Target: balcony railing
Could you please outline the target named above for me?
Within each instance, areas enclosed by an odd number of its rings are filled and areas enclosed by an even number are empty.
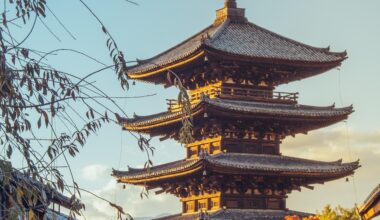
[[[195,93],[190,94],[191,104],[196,105],[201,100],[202,94],[207,94],[211,98],[220,97],[220,98],[240,100],[265,102],[274,103],[292,104],[296,104],[298,99],[299,93],[277,92],[270,90],[235,87],[227,86],[219,88],[209,89],[205,92]],[[181,111],[181,107],[176,100],[167,100],[168,107],[169,111],[174,112]]]
[[[291,103],[297,103],[299,93],[277,92],[270,90],[263,90],[246,88],[226,87],[225,87],[221,89],[221,90],[219,97],[223,98],[238,99],[246,100],[259,101],[274,102]]]

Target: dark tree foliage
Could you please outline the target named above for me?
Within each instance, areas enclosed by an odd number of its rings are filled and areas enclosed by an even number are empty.
[[[33,179],[43,183],[52,188],[71,195],[72,206],[69,217],[74,218],[81,213],[82,206],[78,206],[80,199],[81,192],[93,193],[80,188],[73,175],[67,157],[75,157],[86,143],[87,138],[98,131],[106,123],[121,123],[123,117],[127,117],[115,100],[90,82],[89,78],[107,69],[112,69],[124,90],[129,88],[126,62],[123,54],[119,49],[114,39],[100,19],[88,6],[84,1],[78,0],[99,23],[99,28],[105,36],[105,44],[108,49],[112,64],[101,69],[85,75],[79,75],[63,72],[46,63],[46,57],[54,53],[64,50],[90,57],[82,52],[71,49],[59,49],[49,52],[43,52],[33,49],[24,47],[24,43],[34,31],[35,26],[39,22],[46,27],[44,20],[49,9],[47,0],[4,0],[4,10],[2,14],[0,25],[0,145],[5,150],[0,155],[0,160],[11,160],[16,155],[26,161],[26,166],[17,169]],[[2,165],[0,169],[0,191],[4,191],[8,198],[18,198],[12,200],[13,205],[21,212],[29,211],[32,219],[34,215],[33,208],[38,202],[43,201],[44,192],[36,192],[21,183],[17,186],[9,184],[13,167]],[[169,71],[173,84],[180,89],[179,102],[183,104],[183,120],[184,126],[181,131],[181,137],[183,144],[192,141],[191,107],[189,98],[178,77],[174,72]],[[138,145],[142,151],[146,152],[148,157],[147,167],[152,165],[150,158],[154,149],[150,144],[149,140],[140,135],[135,135]],[[60,169],[53,165],[59,158],[64,160],[71,174],[72,183],[67,183],[64,179]],[[21,40],[17,40],[9,27],[15,25],[25,28],[31,26],[30,30]],[[120,218],[124,214],[122,207],[99,197],[104,200],[117,210]],[[50,131],[53,136],[46,141],[46,137],[40,136],[41,130]],[[66,128],[66,132],[60,133],[56,128],[57,124]],[[2,212],[0,218],[6,217],[7,213]],[[109,106],[116,108],[119,112],[114,112]],[[83,113],[79,109],[86,109]],[[0,207],[1,212],[5,207]]]
[[[26,175],[55,189],[70,192],[72,204],[70,215],[73,219],[79,213],[81,206],[77,206],[81,190],[72,176],[73,183],[69,184],[65,182],[59,169],[52,165],[56,160],[63,157],[68,164],[66,156],[74,157],[79,151],[79,147],[84,146],[88,137],[99,130],[104,123],[115,122],[121,117],[109,117],[109,109],[105,101],[115,104],[115,102],[102,91],[87,81],[88,78],[103,70],[110,68],[114,69],[123,89],[128,89],[128,83],[126,71],[127,66],[122,53],[103,24],[100,28],[107,37],[107,44],[113,64],[108,67],[85,76],[78,76],[60,71],[43,61],[53,52],[43,53],[23,46],[25,42],[33,32],[37,22],[45,19],[48,6],[46,0],[5,0],[0,29],[0,110],[2,118],[0,124],[0,143],[6,151],[1,160],[11,159],[14,153],[21,155],[27,166],[19,169]],[[45,192],[29,187],[25,183],[21,182],[16,186],[10,184],[12,167],[1,167],[3,177],[1,183],[2,190],[8,194],[8,200],[14,198],[11,203],[23,212],[29,210],[30,219],[34,216],[33,207],[44,199]],[[31,29],[23,39],[18,42],[8,26],[17,25],[23,27],[32,26]],[[36,130],[50,130],[53,136],[46,143]],[[58,123],[67,127],[67,133],[57,133],[53,125]],[[83,114],[76,110],[79,104],[87,109]],[[77,114],[83,121],[79,123],[73,119],[72,114]],[[116,207],[120,213],[124,213],[120,207]],[[3,206],[0,210],[7,210]],[[2,218],[7,214],[2,213]],[[6,203],[3,198],[2,204]]]

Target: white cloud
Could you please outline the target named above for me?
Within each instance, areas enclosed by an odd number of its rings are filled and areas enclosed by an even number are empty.
[[[335,160],[341,158],[347,160],[353,160],[364,150],[368,153],[380,153],[380,130],[367,133],[355,131],[349,128],[342,127],[338,127],[331,130],[324,130],[314,131],[306,135],[298,135],[294,138],[288,138],[282,143],[281,149],[284,154],[313,159]]]
[[[94,165],[89,165],[84,167],[82,170],[82,175],[83,179],[90,181],[95,181],[100,179],[104,179],[104,177],[110,173],[111,173],[109,168],[108,167],[103,165],[93,164]]]
[[[361,132],[345,127],[339,127],[331,130],[327,129],[312,132],[307,135],[300,135],[295,138],[289,138],[285,140],[281,147],[283,154],[285,155],[325,161],[334,161],[338,159],[342,159],[346,162],[350,162],[359,159],[362,167],[357,170],[354,177],[350,177],[348,182],[343,179],[326,183],[323,185],[315,185],[315,190],[302,190],[302,192],[294,192],[289,196],[288,205],[290,208],[302,211],[314,212],[318,209],[321,210],[326,204],[341,205],[348,207],[353,207],[355,203],[360,205],[376,185],[380,183],[380,179],[376,173],[380,173],[380,168],[379,164],[380,158],[380,130],[369,132]]]
[[[180,204],[178,199],[170,195],[155,195],[153,191],[148,198],[141,199],[140,197],[141,187],[128,186],[124,190],[122,184],[118,184],[113,178],[103,188],[92,191],[96,194],[118,205],[122,206],[125,212],[135,217],[147,217],[156,216],[165,213],[180,213]],[[116,212],[109,204],[90,195],[84,195],[82,200],[86,206],[86,211],[84,212],[86,219],[96,220],[111,219],[116,219]]]

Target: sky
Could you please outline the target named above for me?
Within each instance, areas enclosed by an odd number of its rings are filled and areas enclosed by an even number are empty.
[[[319,47],[331,46],[332,51],[347,51],[349,57],[339,69],[332,70],[324,74],[278,87],[277,91],[300,92],[299,103],[320,106],[330,105],[336,103],[337,107],[354,104],[355,112],[347,121],[304,135],[287,138],[280,148],[284,155],[327,161],[334,161],[341,158],[346,162],[360,159],[362,167],[351,177],[319,185],[313,190],[304,189],[289,195],[288,208],[299,211],[314,212],[321,209],[327,204],[349,207],[362,203],[371,190],[380,182],[379,172],[380,150],[380,58],[380,1],[376,0],[359,1],[355,0],[321,0],[317,1],[305,0],[238,0],[239,6],[246,8],[246,15],[250,21],[277,33],[304,43]],[[177,44],[211,24],[215,18],[215,10],[222,7],[223,0],[161,0],[151,1],[137,0],[139,7],[122,0],[85,0],[103,22],[129,60],[149,58]],[[153,217],[161,215],[180,212],[180,204],[178,199],[170,195],[155,196],[152,192],[148,199],[140,199],[140,188],[128,186],[125,189],[110,176],[112,168],[127,170],[127,166],[141,167],[146,159],[145,154],[138,150],[136,141],[126,132],[116,125],[107,125],[95,136],[91,137],[79,156],[70,160],[75,175],[81,186],[123,206],[126,211],[136,217]],[[45,51],[61,48],[73,48],[85,52],[107,64],[112,63],[108,55],[105,38],[98,23],[77,0],[50,0],[49,6],[75,36],[76,40],[72,39],[58,24],[48,12],[46,23],[58,37],[60,41],[48,34],[44,26],[39,23],[26,45]],[[107,93],[117,96],[156,95],[148,98],[119,100],[121,106],[130,114],[148,115],[166,110],[165,99],[175,97],[178,91],[139,82],[128,91],[122,91],[112,71],[106,71],[92,78]],[[84,75],[101,67],[99,64],[75,54],[62,53],[49,58],[49,62],[59,69]],[[160,142],[155,138],[152,143],[157,148],[153,161],[155,165],[185,158],[185,150],[178,143],[171,141]],[[87,195],[83,195],[83,200],[86,204],[86,219],[116,219],[116,215],[108,204]],[[14,31],[21,37],[24,32],[14,27]]]

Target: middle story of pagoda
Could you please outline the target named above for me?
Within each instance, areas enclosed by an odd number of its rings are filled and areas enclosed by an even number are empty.
[[[210,219],[243,219],[284,219],[284,216],[293,214],[304,215],[287,209],[286,200],[288,194],[303,187],[313,189],[312,184],[321,183],[352,175],[359,166],[359,162],[344,163],[340,160],[332,162],[324,162],[284,156],[280,152],[280,143],[287,137],[325,127],[346,119],[353,111],[352,106],[340,108],[334,106],[320,107],[302,105],[298,103],[298,93],[275,92],[276,86],[319,74],[341,65],[347,54],[330,52],[328,48],[318,48],[309,46],[281,36],[249,22],[246,18],[244,9],[238,8],[234,0],[226,0],[224,8],[217,11],[217,18],[213,24],[180,44],[150,59],[141,61],[129,69],[129,78],[170,86],[167,74],[168,70],[174,71],[179,77],[186,88],[191,99],[194,142],[186,145],[187,157],[182,160],[144,169],[114,170],[113,175],[122,183],[144,186],[149,190],[156,190],[157,194],[170,193],[180,198],[183,205],[182,214],[161,218],[170,220],[179,219],[197,219],[200,213],[208,213]],[[181,107],[175,100],[169,100],[168,111],[148,116],[136,116],[123,122],[123,129],[159,137],[163,140],[170,138],[179,140],[179,133],[184,115]]]

